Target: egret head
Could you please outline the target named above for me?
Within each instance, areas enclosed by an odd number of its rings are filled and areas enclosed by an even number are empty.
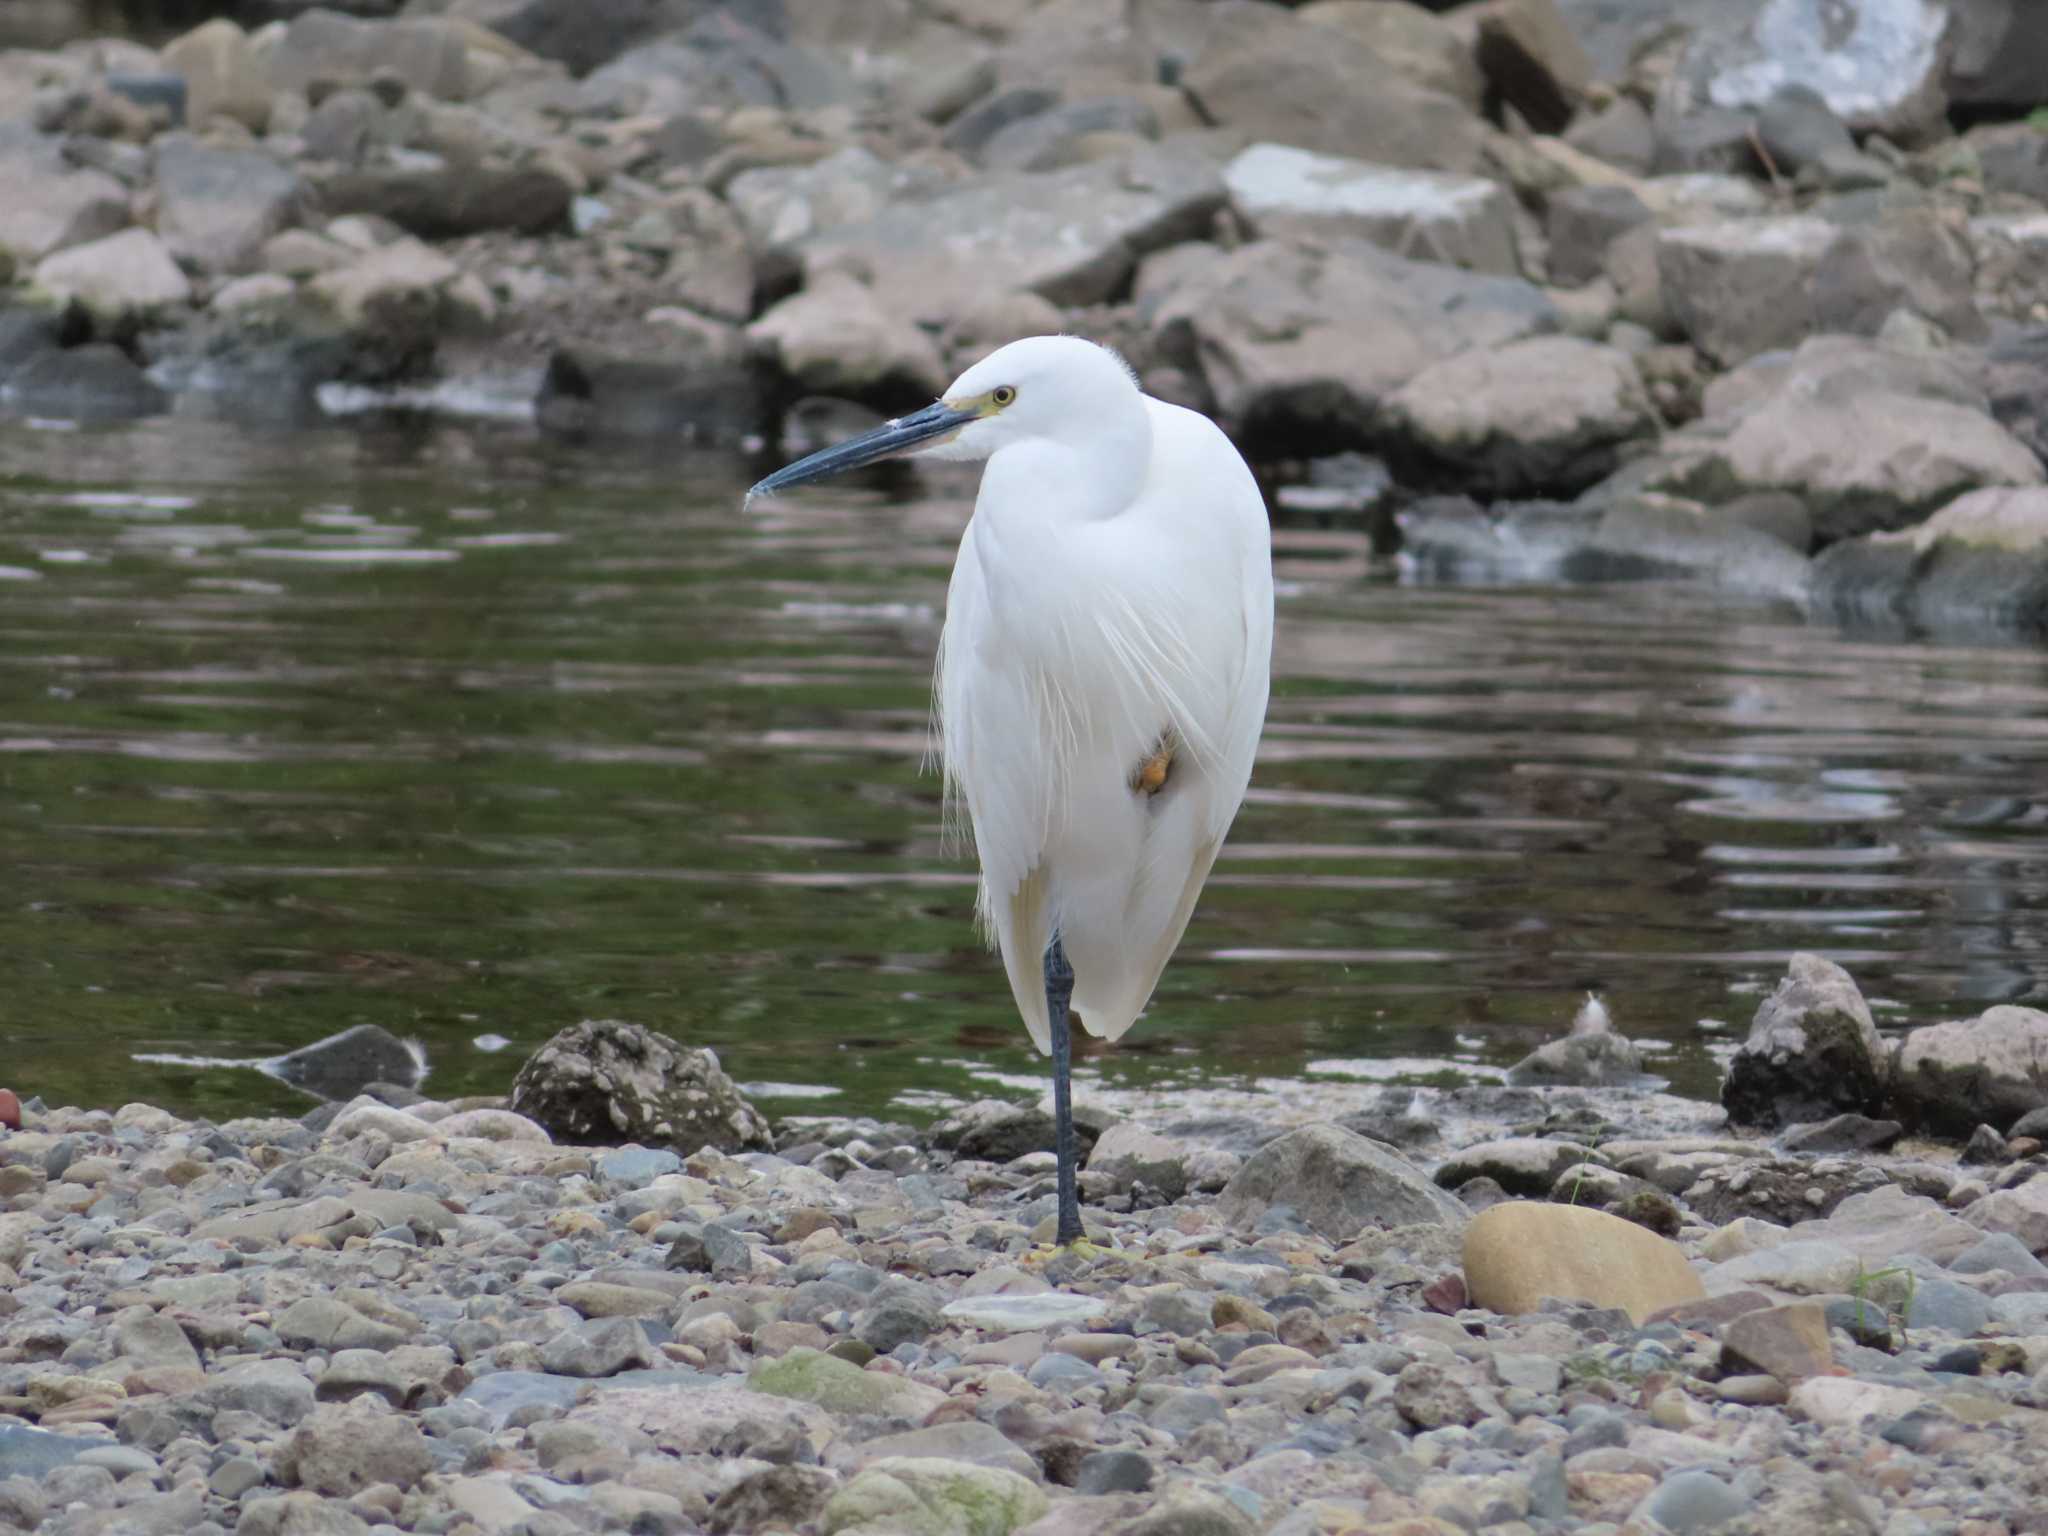
[[[1080,437],[1128,415],[1141,397],[1133,373],[1114,352],[1076,336],[1039,336],[1011,342],[964,371],[934,405],[809,456],[770,475],[748,491],[749,499],[892,457],[916,453],[949,459],[984,460],[1008,444],[1034,439],[1063,440]]]

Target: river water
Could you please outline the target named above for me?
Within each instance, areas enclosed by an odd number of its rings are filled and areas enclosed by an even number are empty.
[[[306,1103],[254,1071],[135,1058],[261,1058],[368,1021],[423,1044],[437,1095],[504,1091],[525,1053],[579,1017],[622,1016],[712,1047],[770,1110],[914,1114],[954,1096],[1023,1086],[1040,1070],[971,923],[972,871],[942,845],[938,784],[925,773],[927,674],[971,479],[926,477],[809,492],[740,513],[751,466],[729,459],[553,448],[514,428],[419,425],[261,433],[165,419],[96,433],[0,425],[0,1080],[58,1103],[149,1101],[216,1116]],[[2048,962],[2048,654],[1862,638],[1664,588],[1435,590],[1393,584],[1346,527],[1281,523],[1275,697],[1250,800],[1151,1012],[1119,1049],[1084,1048],[1081,1076],[1104,1085],[1225,1084],[1306,1075],[1387,1082],[1491,1075],[1564,1026],[1590,989],[1682,1093],[1711,1094],[1725,1052],[1796,949],[1823,951],[1855,972],[1887,1029],[2040,997]]]

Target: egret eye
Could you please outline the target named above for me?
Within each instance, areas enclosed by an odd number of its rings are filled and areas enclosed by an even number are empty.
[[[1006,407],[1016,399],[1017,395],[1016,388],[1009,386],[1000,386],[991,391],[990,400],[997,408]]]

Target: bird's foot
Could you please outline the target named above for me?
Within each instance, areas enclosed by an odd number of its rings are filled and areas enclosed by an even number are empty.
[[[1130,782],[1133,792],[1154,797],[1166,786],[1175,755],[1172,733],[1167,733],[1148,756],[1140,762],[1134,771]]]
[[[1087,1236],[1064,1243],[1053,1241],[1040,1241],[1020,1257],[1019,1263],[1026,1268],[1040,1268],[1063,1261],[1071,1263],[1088,1263],[1121,1256],[1121,1250]]]

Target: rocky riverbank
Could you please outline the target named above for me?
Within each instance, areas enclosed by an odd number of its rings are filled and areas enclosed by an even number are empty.
[[[773,437],[798,401],[829,396],[875,412],[930,398],[961,365],[1016,334],[1070,328],[1121,347],[1154,393],[1212,411],[1307,507],[1373,516],[1414,573],[1498,580],[1685,577],[1878,627],[2048,632],[2048,506],[2040,403],[2047,385],[2048,38],[2021,0],[1745,0],[1709,7],[1579,0],[1483,0],[1438,10],[1394,0],[1190,0],[781,4],[774,0],[356,0],[334,11],[269,0],[152,49],[113,39],[0,54],[0,285],[0,409],[48,418],[208,409],[275,419],[391,398],[533,416],[545,431],[746,444]]]
[[[1051,1251],[1049,1121],[1042,1109],[983,1101],[925,1129],[869,1121],[764,1123],[708,1059],[626,1025],[589,1025],[527,1063],[506,1101],[444,1103],[388,1086],[295,1119],[189,1122],[156,1108],[48,1109],[31,1099],[0,1156],[0,1524],[57,1533],[855,1532],[881,1536],[1146,1536],[1758,1533],[2014,1536],[2048,1517],[2048,1166],[2032,1123],[2048,1119],[2048,1015],[2002,1007],[1976,1021],[1930,1026],[1843,1075],[1867,1107],[1945,1101],[1949,1128],[1988,1108],[2002,1119],[1963,1151],[1850,1111],[1764,1135],[1643,1087],[1357,1088],[1086,1113],[1088,1247]],[[1729,1099],[1738,1117],[1831,1112],[1822,1082],[1857,1056],[1869,1016],[1849,977],[1805,956],[1760,1013],[1738,1069]],[[1626,1070],[1628,1051],[1593,1010],[1541,1067],[1548,1080]],[[672,1145],[576,1146],[594,1107]]]

